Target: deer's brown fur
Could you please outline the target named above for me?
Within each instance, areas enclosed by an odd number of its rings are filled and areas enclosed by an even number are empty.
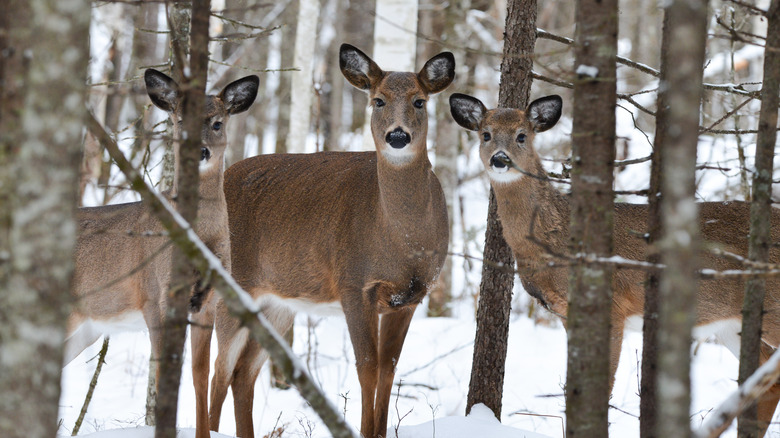
[[[325,307],[345,315],[356,358],[362,401],[361,434],[366,437],[385,436],[389,401],[395,369],[413,312],[436,279],[446,256],[448,241],[448,221],[443,192],[429,162],[426,149],[427,117],[425,102],[429,95],[443,90],[454,78],[454,58],[447,52],[430,59],[419,73],[384,72],[367,56],[352,46],[342,45],[340,59],[343,75],[355,86],[368,91],[374,110],[370,121],[377,152],[329,152],[310,154],[260,156],[246,159],[227,169],[225,182],[231,234],[233,273],[238,283],[262,304],[263,312],[282,333],[290,328],[296,307]],[[220,308],[217,315],[217,335],[220,349],[213,381],[210,418],[212,429],[217,430],[228,385],[232,387],[236,409],[237,436],[252,437],[254,433],[251,416],[253,385],[266,356],[256,343],[248,339],[245,331]]]
[[[510,246],[517,262],[519,276],[526,291],[555,313],[565,319],[568,308],[568,267],[548,267],[548,261],[562,261],[554,256],[568,254],[570,213],[569,199],[550,184],[534,146],[534,134],[551,128],[560,117],[561,101],[557,95],[533,101],[525,111],[514,109],[487,109],[478,99],[460,94],[453,94],[450,99],[453,117],[461,126],[478,132],[481,140],[480,155],[494,190],[505,239]],[[716,247],[724,251],[747,257],[750,205],[744,202],[698,202],[700,231],[705,248]],[[625,325],[629,317],[642,317],[646,272],[641,270],[617,269],[613,276],[613,298],[610,359],[612,380],[617,369]],[[724,321],[740,322],[745,285],[743,279],[700,280],[697,296],[697,326],[701,327]],[[615,203],[614,218],[614,254],[630,260],[644,260],[649,249],[645,239],[648,210],[646,204]],[[780,279],[768,278],[762,339],[764,343],[762,364],[780,343]],[[737,261],[705,251],[700,254],[701,267],[718,270],[744,269]],[[768,425],[780,397],[780,386],[776,385],[759,403],[759,420]],[[722,331],[717,334],[738,357],[738,339],[736,333]],[[780,212],[772,209],[772,241],[780,241]],[[770,262],[780,263],[780,249],[773,247],[770,251]]]
[[[171,275],[171,246],[163,227],[142,201],[122,204],[80,209],[78,215],[80,231],[75,250],[75,271],[72,290],[77,302],[68,319],[68,338],[66,342],[66,364],[102,335],[117,330],[149,328],[153,357],[159,357],[161,342],[160,338],[165,305],[165,297]],[[226,148],[226,125],[230,115],[245,111],[255,101],[259,80],[258,76],[249,76],[229,84],[217,96],[207,96],[203,117],[198,214],[193,228],[211,251],[221,258],[226,268],[230,268],[230,242],[228,232],[227,207],[223,190],[224,152]],[[147,91],[154,104],[169,113],[174,123],[175,168],[178,175],[178,147],[181,93],[177,84],[163,73],[150,69],[145,74]],[[206,327],[213,325],[213,309],[209,308],[192,317]],[[191,302],[198,308],[206,299],[207,287],[198,287]],[[172,189],[162,194],[174,204],[178,185],[175,181]],[[212,330],[208,330],[193,330],[193,340],[202,334],[210,339]],[[208,375],[208,350],[204,358]],[[204,359],[196,353],[194,363]]]

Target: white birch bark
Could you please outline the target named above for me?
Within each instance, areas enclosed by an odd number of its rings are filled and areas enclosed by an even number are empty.
[[[317,31],[318,18],[320,14],[320,0],[299,0],[299,7],[294,52],[294,66],[301,70],[292,73],[291,100],[289,131],[286,144],[287,152],[292,153],[306,152],[306,139],[310,129],[311,111],[311,105],[313,98],[313,86],[312,82],[313,60]]]
[[[416,37],[418,14],[418,0],[376,0],[376,17],[374,31],[374,45],[372,58],[384,71],[415,71],[416,51]],[[372,151],[375,147],[370,127],[371,115],[371,110],[370,105],[367,110],[363,132],[363,150]]]

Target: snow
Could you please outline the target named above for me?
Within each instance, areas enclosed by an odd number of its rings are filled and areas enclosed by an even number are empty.
[[[597,67],[585,65],[583,64],[578,66],[575,73],[581,77],[585,77],[596,78],[599,71]]]

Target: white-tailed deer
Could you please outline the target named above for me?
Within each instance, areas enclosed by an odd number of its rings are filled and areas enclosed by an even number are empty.
[[[149,329],[153,357],[159,357],[161,329],[165,306],[165,297],[171,274],[171,244],[158,220],[142,201],[98,207],[80,208],[78,216],[80,230],[75,251],[75,272],[72,289],[76,303],[68,319],[64,364],[68,363],[102,335],[120,331]],[[224,153],[226,146],[226,125],[230,115],[246,111],[255,100],[259,82],[258,76],[249,76],[228,84],[217,96],[207,96],[203,118],[198,215],[194,228],[206,245],[221,258],[229,270],[230,262],[227,210],[223,189]],[[178,86],[169,76],[149,68],[144,75],[148,95],[156,106],[168,112],[173,120],[175,164],[177,175],[181,94]],[[206,300],[208,288],[198,286],[190,302],[196,310]],[[199,313],[197,317],[209,326],[213,323],[213,309]],[[174,203],[177,187],[175,181],[173,188],[162,194]]]
[[[505,239],[510,246],[517,262],[518,274],[526,291],[544,306],[565,319],[568,307],[568,267],[549,268],[546,263],[555,259],[551,254],[568,254],[570,211],[569,200],[550,184],[534,146],[534,134],[552,128],[561,116],[562,99],[558,96],[549,96],[533,101],[525,111],[514,109],[487,109],[478,99],[462,94],[453,94],[450,98],[451,112],[457,123],[468,130],[477,131],[480,139],[480,155],[494,192]],[[695,335],[704,338],[714,335],[738,357],[744,284],[741,279],[701,280],[697,297],[697,325]],[[746,256],[748,244],[750,205],[744,202],[698,202],[701,236],[707,247],[717,247],[730,253]],[[611,323],[611,374],[613,381],[619,360],[624,328],[635,325],[641,330],[644,300],[645,271],[617,269],[613,277],[613,305]],[[632,260],[646,260],[647,244],[643,237],[646,231],[648,210],[646,204],[615,203],[614,217],[614,254]],[[780,281],[768,279],[763,328],[762,364],[780,343]],[[776,385],[759,403],[759,420],[767,427],[780,397],[780,386]],[[735,261],[704,251],[700,254],[702,267],[720,270],[741,268]],[[772,208],[772,241],[780,241],[780,213]],[[770,257],[773,263],[780,262],[780,250],[773,246]]]
[[[355,47],[344,44],[340,50],[340,67],[347,80],[359,89],[367,90],[373,107],[371,126],[376,152],[327,152],[311,154],[267,155],[246,159],[229,168],[225,175],[234,278],[262,305],[262,311],[282,334],[291,327],[296,309],[316,309],[344,313],[355,354],[362,399],[361,434],[366,437],[381,437],[386,435],[388,407],[395,369],[413,312],[437,277],[447,254],[448,224],[444,195],[426,154],[427,117],[426,104],[429,95],[443,91],[454,78],[454,56],[444,52],[428,60],[419,73],[382,71],[374,61]],[[210,426],[217,431],[228,386],[233,390],[238,437],[253,438],[252,407],[255,380],[267,355],[218,304],[216,326],[219,348],[211,397]],[[198,430],[198,438],[207,437],[207,431]]]

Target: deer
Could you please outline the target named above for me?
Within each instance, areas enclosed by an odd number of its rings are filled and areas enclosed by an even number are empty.
[[[447,212],[443,192],[427,155],[427,101],[430,95],[443,91],[454,79],[455,59],[448,51],[430,58],[418,73],[382,70],[369,56],[350,44],[340,46],[339,61],[342,74],[351,85],[368,92],[373,111],[370,124],[376,151],[264,155],[251,157],[234,164],[224,174],[231,242],[231,258],[235,280],[258,302],[262,312],[281,334],[290,329],[296,311],[344,315],[355,356],[361,394],[361,435],[369,438],[386,436],[388,408],[394,374],[414,310],[437,279],[447,253],[449,234]],[[224,305],[218,302],[215,329],[219,349],[212,382],[209,417],[211,429],[218,431],[223,401],[230,385],[234,398],[237,437],[254,437],[252,415],[254,384],[267,355],[236,320],[228,316]],[[206,438],[209,431],[197,428],[196,437]]]
[[[479,99],[456,92],[449,97],[452,117],[462,128],[477,132],[480,140],[479,154],[495,196],[498,215],[503,227],[503,236],[511,249],[517,264],[517,272],[524,289],[545,308],[561,318],[565,327],[568,308],[568,268],[564,266],[548,267],[554,256],[568,254],[570,215],[570,200],[551,184],[534,145],[535,134],[552,128],[561,117],[562,99],[556,95],[536,99],[523,110],[511,108],[487,109]],[[741,311],[745,286],[743,280],[731,278],[715,280],[701,279],[696,298],[697,321],[694,336],[704,339],[714,336],[739,358]],[[726,202],[698,202],[700,232],[705,248],[717,248],[743,257],[747,256],[750,215],[750,203],[730,201]],[[624,329],[641,330],[644,301],[645,271],[619,269],[614,272],[612,281],[613,303],[611,314],[610,353],[610,389],[613,385],[621,351]],[[618,203],[614,203],[614,254],[630,260],[644,261],[649,248],[644,236],[647,228],[648,204]],[[773,278],[767,280],[762,342],[761,363],[765,362],[780,342],[780,282]],[[780,398],[780,385],[776,385],[759,401],[759,419],[765,432]],[[732,258],[717,256],[711,251],[703,250],[700,255],[702,267],[719,270],[740,269],[741,265]],[[780,216],[777,209],[772,209],[772,241],[780,241]],[[770,252],[771,263],[780,263],[780,251],[774,246]]]
[[[124,331],[149,330],[153,358],[160,357],[161,331],[166,306],[165,299],[171,276],[172,247],[163,227],[146,204],[140,201],[106,206],[80,208],[78,212],[79,233],[74,251],[75,271],[71,289],[75,304],[68,317],[64,361],[65,366],[101,336]],[[203,118],[198,211],[194,229],[210,250],[218,256],[226,269],[230,270],[230,241],[228,231],[227,207],[223,190],[224,155],[227,145],[227,124],[230,116],[245,111],[254,103],[260,79],[253,75],[235,81],[224,87],[219,94],[207,96]],[[163,72],[148,68],[143,75],[147,93],[154,105],[168,113],[173,122],[175,181],[171,189],[161,194],[175,205],[178,185],[181,107],[182,94],[177,83]],[[193,313],[191,317],[204,330],[193,330],[192,338],[212,337],[213,313],[208,285],[196,284],[190,302]],[[208,360],[208,350],[194,354],[194,362],[200,359]]]

